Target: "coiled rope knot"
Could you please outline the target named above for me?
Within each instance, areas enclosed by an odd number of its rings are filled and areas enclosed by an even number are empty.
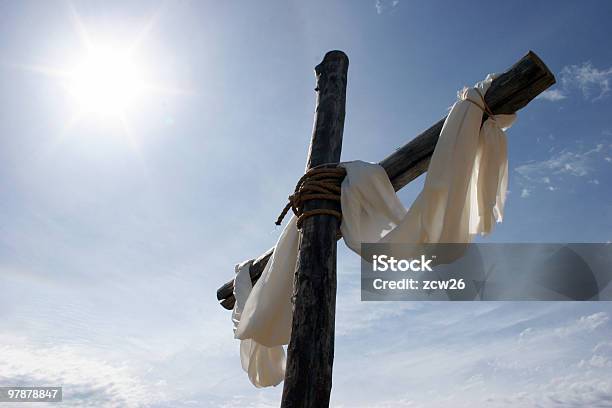
[[[290,208],[297,217],[297,228],[300,229],[304,220],[309,217],[323,214],[335,216],[340,222],[342,218],[341,212],[330,209],[315,209],[307,211],[303,211],[304,202],[311,200],[327,200],[340,202],[341,183],[346,174],[346,170],[342,167],[322,167],[327,165],[321,165],[313,168],[307,171],[300,179],[297,183],[294,193],[288,197],[289,201],[279,216],[275,224],[279,226]]]

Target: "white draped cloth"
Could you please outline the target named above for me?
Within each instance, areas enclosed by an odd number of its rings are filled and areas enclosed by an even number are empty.
[[[495,76],[489,75],[485,80],[461,91],[446,120],[432,156],[422,191],[408,210],[400,202],[383,168],[379,165],[357,161],[342,163],[348,173],[341,184],[342,234],[347,247],[360,254],[360,243],[469,243],[476,234],[489,234],[496,222],[502,221],[508,176],[506,137],[503,130],[511,126],[517,115],[497,115],[490,117],[481,125],[485,106],[482,98]],[[298,232],[294,216],[283,230],[273,253],[257,283],[253,287],[249,275],[249,262],[237,266],[234,290],[236,300],[233,316],[235,338],[240,340],[240,353],[242,366],[255,386],[262,387],[277,385],[284,379],[285,361],[284,345],[288,344],[291,334],[293,281],[298,251]]]

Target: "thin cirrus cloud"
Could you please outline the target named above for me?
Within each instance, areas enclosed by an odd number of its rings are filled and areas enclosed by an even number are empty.
[[[564,67],[559,74],[561,87],[545,91],[536,98],[553,102],[558,102],[566,99],[574,91],[579,91],[585,100],[596,101],[605,98],[609,93],[612,80],[612,67],[605,69],[596,68],[589,60],[579,65],[569,65]]]
[[[397,6],[399,5],[399,0],[376,0],[375,5],[376,11],[379,15],[391,10],[392,10]]]
[[[481,311],[476,305],[460,306],[458,315],[446,317],[443,310],[426,307],[421,311],[409,311],[393,331],[382,334],[378,347],[363,351],[352,358],[368,361],[370,386],[379,388],[378,396],[364,395],[348,385],[360,379],[361,374],[356,369],[362,362],[344,362],[340,358],[339,365],[344,371],[337,381],[336,397],[341,406],[362,407],[376,406],[391,407],[456,407],[489,406],[496,407],[529,406],[551,407],[606,406],[612,395],[612,383],[603,379],[611,375],[612,347],[607,339],[610,334],[610,314],[586,304],[581,313],[571,312],[567,304],[543,305],[535,314],[532,307],[507,303],[494,309]],[[401,380],[402,386],[384,381],[390,376]],[[455,341],[451,347],[446,341],[450,335]]]
[[[512,353],[532,353],[538,350],[542,350],[550,344],[560,344],[565,349],[561,354],[567,356],[576,353],[575,361],[568,359],[553,372],[546,369],[547,365],[552,365],[553,354],[541,353],[546,356],[531,367],[523,362],[509,365],[511,370],[524,371],[526,375],[549,377],[534,388],[538,391],[523,393],[506,393],[488,396],[486,400],[492,406],[535,406],[550,407],[559,406],[570,407],[593,406],[608,406],[612,393],[612,383],[602,380],[602,374],[609,373],[611,367],[612,349],[608,342],[598,342],[591,350],[583,353],[572,349],[571,344],[586,342],[589,336],[599,336],[601,330],[609,330],[609,314],[604,311],[590,314],[586,314],[575,319],[552,327],[535,329],[531,326],[522,331],[518,336],[518,341],[513,345],[508,345],[509,353],[502,358],[512,362]]]
[[[564,150],[554,154],[550,158],[539,161],[534,161],[518,166],[514,169],[518,176],[517,182],[521,188],[521,198],[528,198],[534,190],[539,187],[543,188],[549,191],[554,191],[558,189],[556,185],[562,178],[567,177],[582,178],[586,176],[595,174],[599,165],[608,162],[610,147],[600,142],[591,149],[580,151],[576,151]],[[591,178],[586,182],[595,185],[601,184],[597,178]]]
[[[547,90],[541,93],[536,99],[542,99],[547,100],[552,102],[556,102],[567,98],[567,97],[561,90],[557,89],[553,89],[551,90]]]
[[[567,89],[577,88],[581,91],[585,99],[594,100],[601,99],[609,93],[610,89],[610,82],[612,78],[612,67],[610,68],[601,70],[596,68],[589,62],[586,62],[581,65],[573,65],[564,67],[561,73],[561,80],[564,88]]]

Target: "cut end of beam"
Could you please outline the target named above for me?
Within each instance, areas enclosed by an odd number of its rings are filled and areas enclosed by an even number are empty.
[[[556,79],[554,75],[542,60],[534,51],[531,50],[526,54],[525,58],[527,58],[531,59],[534,63],[534,64],[538,65],[541,71],[544,72],[544,76],[548,78],[549,78],[550,87],[551,86],[556,83]]]

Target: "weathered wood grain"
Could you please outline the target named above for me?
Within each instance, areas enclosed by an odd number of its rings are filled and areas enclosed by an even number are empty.
[[[337,232],[340,226],[340,220],[332,215],[319,214],[305,219],[300,230],[298,259],[294,281],[292,330],[287,352],[286,369],[281,408],[328,408],[331,391],[334,344],[336,299],[336,278]],[[340,161],[345,115],[348,58],[342,51],[331,51],[326,54],[322,62],[315,68],[318,94],[313,132],[307,162],[306,171],[314,167]],[[339,202],[327,200],[309,200],[304,203],[304,212],[316,209],[340,210]]]
[[[494,114],[513,113],[525,106],[538,95],[555,83],[555,77],[541,60],[534,52],[530,51],[507,71],[494,80],[485,96],[486,101]],[[446,118],[442,118],[435,124],[385,158],[379,163],[386,171],[392,184],[397,191],[422,174],[427,171],[428,166],[444,122]],[[217,292],[217,297],[223,307],[231,310],[234,304],[233,293],[233,279],[220,287]],[[273,247],[255,261],[250,271],[253,283],[257,281],[274,249]]]

